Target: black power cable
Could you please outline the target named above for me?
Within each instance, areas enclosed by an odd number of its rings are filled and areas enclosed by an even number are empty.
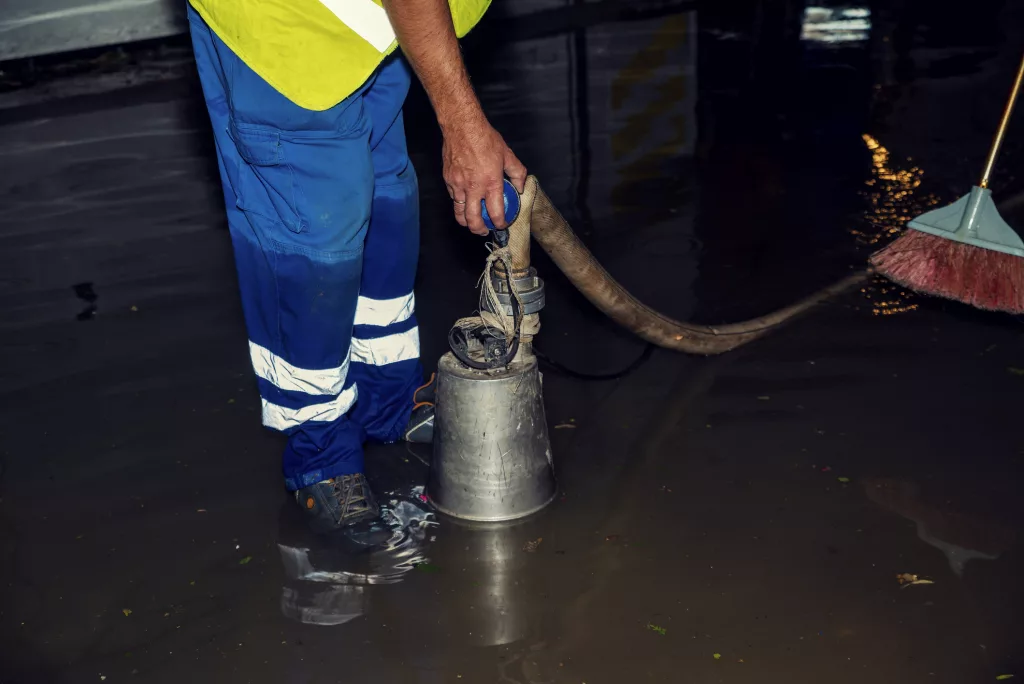
[[[608,381],[620,379],[639,369],[652,355],[657,345],[648,343],[641,355],[625,368],[618,372],[603,374],[592,374],[575,371],[552,359],[534,346],[532,351],[539,360],[555,372],[573,378],[588,381]]]
[[[449,332],[448,338],[450,349],[457,359],[469,368],[480,370],[489,370],[508,366],[515,357],[519,349],[522,320],[520,304],[513,280],[512,268],[506,268],[505,278],[510,294],[509,300],[515,326],[511,343],[498,331],[494,331],[484,324],[468,329],[464,329],[456,325]],[[485,349],[484,361],[478,362],[470,357],[470,337],[475,338]],[[509,238],[508,230],[494,230],[496,239],[501,247],[507,246]],[[494,351],[497,355],[492,357],[488,350]],[[483,277],[487,278],[491,276],[487,271]]]

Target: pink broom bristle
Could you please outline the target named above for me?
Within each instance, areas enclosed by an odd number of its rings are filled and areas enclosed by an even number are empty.
[[[909,228],[901,237],[872,256],[870,262],[877,272],[893,281],[918,292],[952,299],[981,309],[1014,313],[1024,313],[1024,258],[955,241]]]

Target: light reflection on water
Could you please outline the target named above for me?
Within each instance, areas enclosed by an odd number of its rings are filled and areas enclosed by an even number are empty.
[[[860,6],[830,7],[812,7],[805,8],[801,36],[801,40],[832,46],[838,46],[851,43],[860,43],[868,40],[872,26],[870,9]]]
[[[281,596],[281,610],[285,616],[306,624],[333,626],[344,624],[368,612],[371,598],[368,587],[398,583],[418,565],[428,563],[427,546],[435,540],[432,531],[438,524],[435,514],[427,507],[421,486],[403,488],[384,495],[381,506],[381,519],[391,532],[390,538],[378,546],[356,555],[334,548],[328,539],[318,548],[311,548],[307,543],[279,540],[278,545],[286,579]]]
[[[850,230],[860,244],[877,249],[902,233],[907,222],[941,203],[935,194],[919,192],[924,171],[909,158],[902,164],[893,161],[891,153],[879,140],[868,134],[861,136],[872,156],[871,178],[865,181],[866,189],[862,191],[866,206],[862,224]],[[870,302],[873,315],[892,315],[917,310],[916,296],[910,291],[879,276],[863,288],[862,292]]]

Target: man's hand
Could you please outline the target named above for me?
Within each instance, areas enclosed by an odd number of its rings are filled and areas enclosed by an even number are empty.
[[[478,235],[486,235],[488,231],[482,220],[480,200],[485,199],[490,218],[497,228],[504,228],[503,175],[507,174],[519,193],[524,190],[527,171],[489,123],[470,84],[458,45],[447,0],[382,0],[401,47],[428,94],[444,136],[443,155],[443,175],[453,202],[456,221]]]
[[[519,192],[523,191],[526,178],[526,169],[498,134],[481,114],[476,120],[458,122],[443,128],[443,174],[449,193],[453,200],[456,221],[478,235],[487,235],[488,230],[482,220],[481,199],[486,200],[488,214],[496,228],[505,228],[503,192],[503,175],[507,175]]]

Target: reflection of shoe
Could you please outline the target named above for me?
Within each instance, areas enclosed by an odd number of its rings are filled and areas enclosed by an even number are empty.
[[[404,432],[403,440],[413,443],[432,443],[435,411],[434,401],[436,389],[435,375],[432,374],[428,382],[415,391],[413,397],[414,404],[412,414]]]
[[[337,626],[351,621],[367,612],[369,601],[365,586],[357,585],[335,585],[320,583],[296,583],[297,586],[283,586],[280,602],[281,611],[287,617],[302,623],[323,626]],[[282,547],[282,555],[286,551]]]
[[[317,532],[328,532],[374,522],[379,517],[379,507],[364,475],[359,473],[329,479],[301,489],[295,492],[295,499],[305,513],[311,527]]]
[[[438,524],[432,511],[424,501],[422,486],[404,486],[388,492],[375,478],[375,487],[380,497],[380,516],[375,520],[345,527],[332,534],[312,534],[295,505],[288,501],[280,510],[277,543],[283,567],[284,584],[280,604],[283,615],[299,622],[316,625],[341,625],[367,613],[371,605],[371,585],[391,585],[402,581],[418,565],[429,563],[428,548]],[[365,534],[377,536],[371,545],[366,543]]]

